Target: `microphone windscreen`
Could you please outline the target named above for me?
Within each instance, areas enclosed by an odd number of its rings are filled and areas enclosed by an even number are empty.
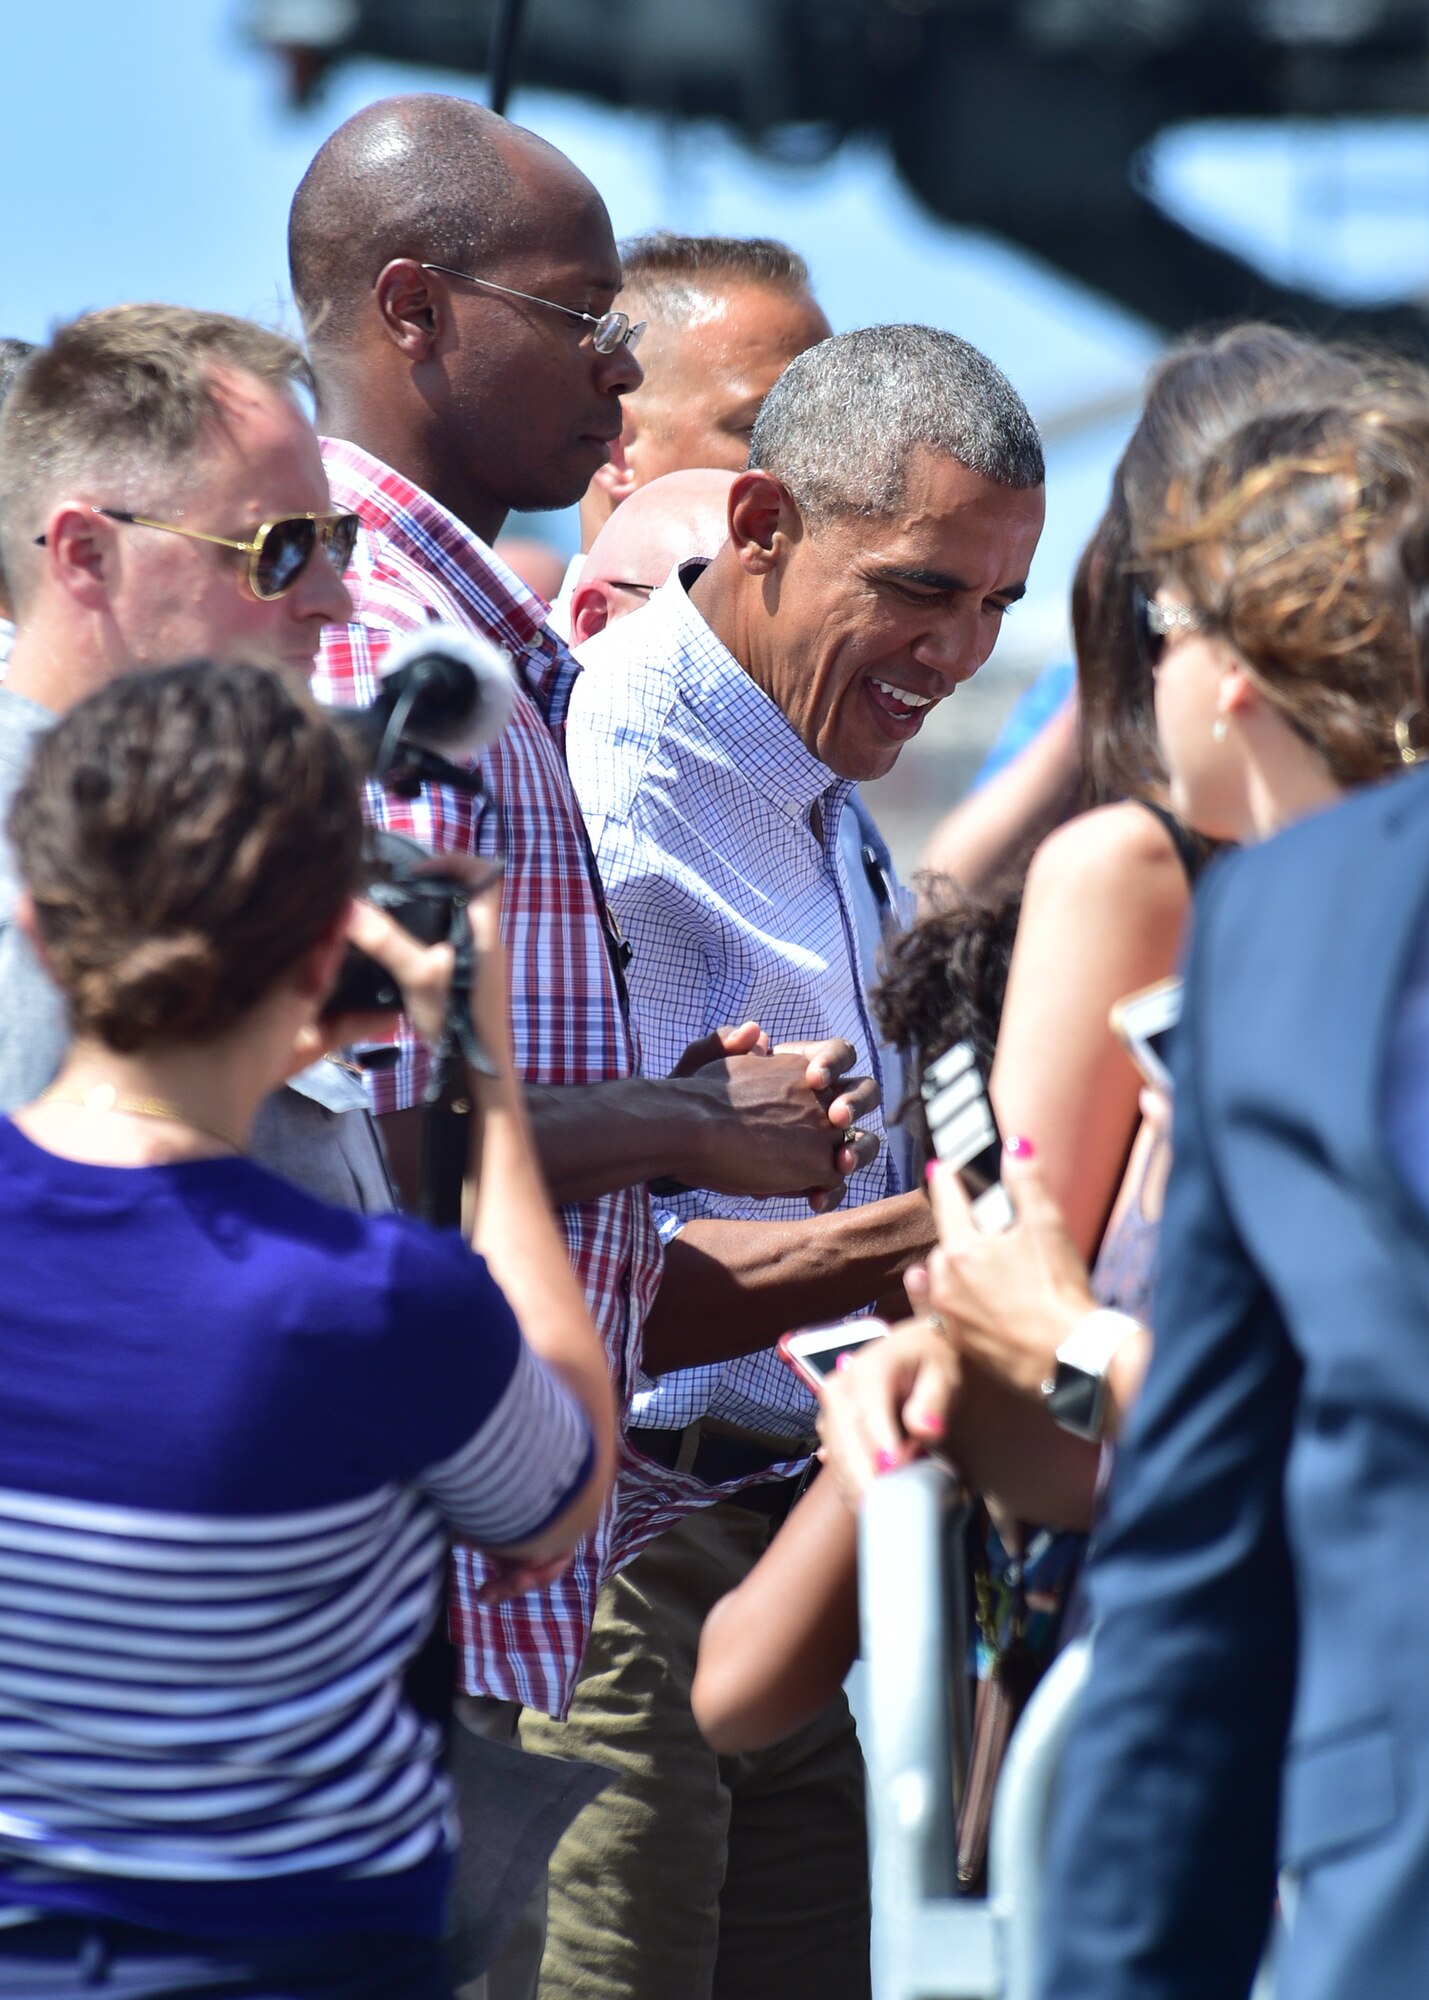
[[[390,715],[400,702],[408,709],[400,733],[407,740],[449,758],[473,756],[502,732],[514,706],[516,683],[509,656],[489,640],[449,624],[428,626],[395,642],[381,662],[379,700]]]

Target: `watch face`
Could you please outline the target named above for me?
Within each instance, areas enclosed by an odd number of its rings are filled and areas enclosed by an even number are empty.
[[[1105,1392],[1105,1378],[1058,1359],[1052,1388],[1047,1396],[1047,1406],[1054,1419],[1066,1429],[1081,1437],[1094,1440],[1098,1437]]]

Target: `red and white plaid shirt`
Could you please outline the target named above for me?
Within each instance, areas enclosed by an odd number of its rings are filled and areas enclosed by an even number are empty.
[[[364,524],[347,578],[356,622],[326,630],[313,689],[319,700],[336,704],[367,704],[376,692],[379,661],[394,639],[430,623],[449,622],[478,632],[512,654],[521,688],[506,732],[480,756],[486,800],[431,785],[410,801],[369,785],[369,817],[434,849],[504,858],[503,933],[511,964],[513,1033],[517,1073],[534,1085],[585,1085],[628,1077],[638,1070],[637,1053],[606,945],[595,866],[565,764],[564,721],[578,663],[545,623],[547,609],[468,528],[398,473],[346,441],[323,441],[333,507],[359,513]],[[489,1572],[475,1551],[456,1552],[450,1619],[467,1689],[563,1715],[574,1690],[600,1584],[672,1522],[715,1496],[697,1483],[653,1464],[623,1445],[617,1494],[566,1573],[551,1587],[492,1608],[478,1605],[474,1593]],[[624,1407],[637,1382],[642,1327],[660,1278],[661,1254],[647,1194],[639,1186],[561,1209],[566,1240]],[[379,1113],[420,1103],[425,1058],[408,1036],[397,1068],[372,1077],[374,1107]]]

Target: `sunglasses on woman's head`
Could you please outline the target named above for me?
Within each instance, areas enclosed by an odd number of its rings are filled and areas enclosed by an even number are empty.
[[[1201,629],[1203,621],[1193,608],[1185,604],[1160,602],[1138,585],[1132,591],[1132,613],[1133,631],[1138,657],[1148,670],[1154,670],[1161,662],[1168,637],[1175,632],[1193,632]]]
[[[255,596],[266,601],[279,598],[295,585],[315,551],[320,548],[339,578],[348,568],[361,526],[361,517],[354,513],[321,514],[305,513],[281,516],[260,525],[248,540],[230,538],[114,508],[95,506],[94,512],[121,523],[165,532],[239,551],[247,555],[247,579]],[[46,535],[35,537],[38,546],[46,545]]]

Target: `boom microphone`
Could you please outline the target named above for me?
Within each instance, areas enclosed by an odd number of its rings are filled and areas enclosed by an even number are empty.
[[[433,777],[454,783],[452,758],[472,758],[504,729],[514,704],[515,681],[508,656],[489,641],[450,625],[431,625],[398,641],[384,657],[378,693],[366,708],[329,708],[328,717],[354,739],[365,769],[395,790],[414,790]]]

